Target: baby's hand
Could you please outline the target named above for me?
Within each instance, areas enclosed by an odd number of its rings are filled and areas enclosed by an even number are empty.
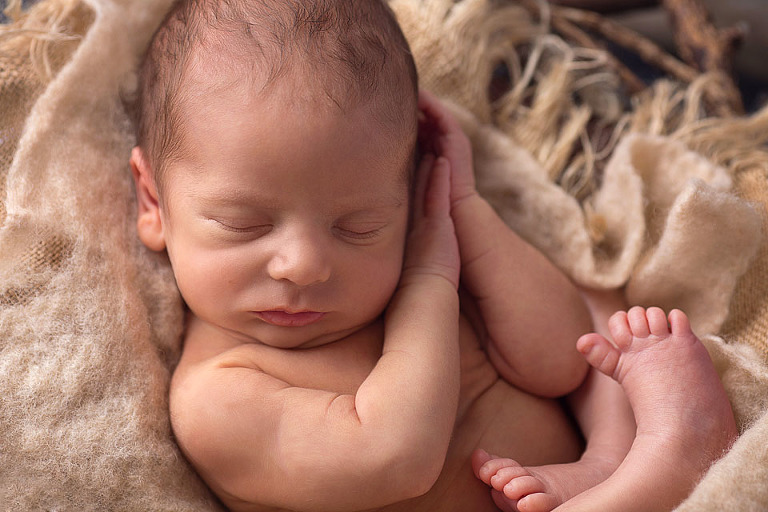
[[[446,158],[451,169],[451,187],[450,194],[451,206],[472,195],[476,194],[475,181],[473,170],[471,145],[467,137],[450,111],[432,94],[422,90],[419,96],[419,107],[421,115],[419,122],[419,143],[423,152]]]
[[[413,201],[413,222],[408,241],[401,284],[408,283],[411,277],[427,274],[442,276],[452,284],[454,288],[458,288],[460,265],[459,251],[453,223],[450,215],[451,171],[451,163],[447,158],[426,154],[422,159],[417,170]]]

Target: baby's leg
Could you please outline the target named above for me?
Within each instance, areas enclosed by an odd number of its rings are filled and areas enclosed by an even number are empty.
[[[680,310],[670,313],[669,320],[659,308],[633,308],[627,313],[616,313],[609,322],[616,347],[600,334],[585,335],[577,344],[589,362],[601,372],[615,379],[624,388],[637,420],[637,435],[627,456],[618,468],[607,480],[580,494],[557,509],[563,511],[620,510],[624,511],[669,510],[685,498],[710,464],[730,446],[737,433],[730,405],[706,350],[690,329],[687,317]],[[481,453],[475,455],[475,469],[479,477],[505,494],[496,493],[494,497],[502,510],[548,511],[563,501],[562,482],[569,479],[569,473],[587,458],[588,449],[580,463],[561,467],[523,468],[509,461],[491,459]],[[595,453],[609,454],[608,446],[596,445]],[[600,442],[600,435],[593,442]]]
[[[580,493],[602,482],[614,472],[629,450],[635,436],[635,420],[624,390],[616,381],[593,368],[581,386],[568,396],[568,403],[587,442],[585,452],[577,462],[533,467],[523,467],[512,459],[504,459],[479,451],[474,454],[473,467],[477,476],[493,489],[492,494],[498,506],[503,510],[534,512],[549,511]],[[581,290],[588,305],[595,331],[610,337],[607,320],[615,311],[627,308],[621,290],[609,291]]]
[[[575,496],[607,479],[617,468],[628,452],[635,436],[635,426],[633,414],[622,388],[612,379],[593,369],[582,386],[568,397],[569,404],[587,441],[586,449],[581,458],[573,463],[528,467],[524,467],[512,459],[502,458],[478,451],[473,455],[473,468],[477,477],[491,487],[494,500],[501,509],[506,511],[547,512]]]
[[[616,347],[599,334],[586,335],[579,340],[578,347],[591,365],[620,383],[626,392],[637,421],[637,435],[629,453],[617,470],[608,480],[584,493],[562,507],[562,511],[595,510],[595,504],[600,504],[597,509],[630,511],[655,510],[670,510],[687,496],[710,465],[728,449],[737,436],[737,430],[728,398],[705,348],[691,330],[687,315],[675,309],[667,317],[661,309],[636,307],[612,316],[609,325]]]

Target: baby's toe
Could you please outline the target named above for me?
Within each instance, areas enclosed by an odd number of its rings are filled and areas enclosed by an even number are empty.
[[[501,491],[491,490],[491,495],[494,502],[501,512],[519,512],[521,511],[517,508],[517,501],[508,499]]]
[[[487,463],[494,458],[484,450],[478,449],[473,452],[471,459],[471,464],[474,472],[476,476],[482,480],[481,473]]]
[[[500,469],[490,478],[490,485],[495,489],[501,491],[505,490],[510,483],[521,478],[529,477],[530,473],[521,466],[517,465],[510,465],[512,466],[507,466]]]
[[[500,469],[508,465],[504,459],[494,456],[481,449],[477,449],[472,455],[472,466],[476,476],[487,483],[494,474]]]
[[[670,334],[668,321],[665,312],[661,309],[657,307],[651,307],[647,309],[646,314],[650,333],[656,336],[663,337],[667,336]]]
[[[624,311],[618,311],[609,318],[608,327],[612,338],[617,347],[621,350],[628,348],[632,341],[633,336],[628,317],[628,313]]]
[[[488,485],[493,486],[493,479],[498,475],[500,471],[506,471],[515,475],[525,473],[521,465],[512,459],[502,458],[489,454],[483,450],[476,450],[472,456],[472,466],[476,477]],[[499,487],[503,487],[502,483]]]
[[[646,312],[644,308],[638,306],[634,306],[627,312],[627,316],[630,328],[634,337],[647,338],[650,334],[650,329]]]
[[[503,488],[503,492],[506,497],[512,500],[519,500],[528,495],[539,493],[543,493],[545,490],[544,486],[541,481],[531,475],[527,475],[512,479]]]
[[[521,498],[517,503],[517,510],[520,512],[548,512],[553,510],[561,503],[554,495],[543,493],[535,493]]]
[[[685,313],[677,309],[673,309],[669,314],[669,324],[671,327],[672,334],[676,336],[687,336],[692,334],[690,321]]]
[[[618,364],[620,353],[612,346],[608,340],[598,333],[593,333],[582,336],[577,342],[577,348],[591,366],[597,369],[601,372],[612,377]]]

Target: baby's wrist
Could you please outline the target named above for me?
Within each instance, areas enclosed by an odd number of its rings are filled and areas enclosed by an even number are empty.
[[[459,277],[459,269],[431,267],[422,266],[405,268],[402,273],[399,285],[399,290],[410,289],[418,287],[431,292],[442,291],[445,286],[453,294],[457,293]]]
[[[474,188],[466,193],[459,196],[451,200],[451,211],[450,209],[451,217],[455,220],[459,216],[475,209],[487,202]]]

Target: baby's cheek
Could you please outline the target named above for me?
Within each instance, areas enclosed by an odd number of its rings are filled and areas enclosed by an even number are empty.
[[[172,261],[177,284],[181,294],[187,304],[193,312],[199,313],[195,310],[216,310],[233,301],[235,294],[234,285],[238,282],[247,282],[240,273],[231,268],[225,259],[213,257],[205,254],[201,251],[191,251],[186,254],[176,254]]]

